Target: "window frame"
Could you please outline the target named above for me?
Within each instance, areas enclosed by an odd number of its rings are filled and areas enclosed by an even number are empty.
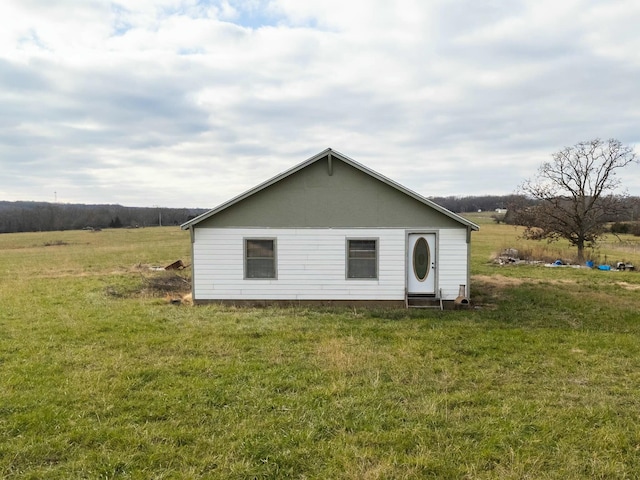
[[[345,243],[345,276],[346,280],[350,281],[354,280],[375,281],[379,280],[379,256],[380,242],[378,237],[347,237]],[[367,277],[351,276],[350,273],[350,244],[351,241],[370,241],[374,242],[375,250],[375,277]]]
[[[277,246],[277,238],[273,237],[243,237],[243,278],[246,280],[277,280],[278,276]],[[248,241],[273,241],[273,269],[274,275],[271,277],[252,277],[248,276],[249,267],[248,266],[250,258],[248,255]],[[254,258],[265,259],[270,257],[251,257]]]

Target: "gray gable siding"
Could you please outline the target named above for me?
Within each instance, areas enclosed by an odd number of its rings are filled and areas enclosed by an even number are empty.
[[[384,182],[373,177],[333,156],[330,171],[327,158],[322,158],[262,189],[199,222],[199,227],[259,227],[282,228],[400,227],[465,228],[460,222],[417,200]]]

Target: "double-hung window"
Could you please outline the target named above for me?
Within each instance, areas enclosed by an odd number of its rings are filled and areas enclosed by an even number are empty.
[[[245,239],[244,244],[245,270],[245,278],[250,279],[275,279],[277,271],[276,266],[276,243],[275,239]]]
[[[378,279],[378,243],[377,239],[347,239],[347,279]]]

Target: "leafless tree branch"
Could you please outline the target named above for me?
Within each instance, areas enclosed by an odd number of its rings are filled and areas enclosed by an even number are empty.
[[[537,206],[524,208],[515,215],[516,222],[526,227],[524,235],[528,238],[554,240],[565,239],[578,248],[578,260],[584,260],[584,247],[594,244],[604,231],[605,226],[609,219],[623,212],[626,207],[624,200],[628,196],[624,193],[616,193],[616,189],[622,184],[616,173],[631,163],[638,163],[638,159],[633,148],[613,139],[606,140],[594,139],[565,148],[553,154],[551,160],[542,164],[534,178],[525,180],[519,188],[519,193],[538,201]]]

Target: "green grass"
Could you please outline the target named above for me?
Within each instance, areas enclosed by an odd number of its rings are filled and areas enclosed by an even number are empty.
[[[575,247],[571,247],[567,241],[552,242],[528,240],[521,238],[523,228],[506,225],[497,225],[490,217],[490,212],[464,214],[464,216],[480,226],[480,231],[472,233],[472,273],[477,274],[483,273],[490,274],[495,272],[495,267],[490,260],[497,257],[504,250],[513,248],[519,251],[522,257],[530,256],[536,259],[552,262],[559,258],[568,263],[576,263],[575,258],[577,254]],[[628,262],[640,269],[640,238],[629,234],[623,235],[616,235],[610,234],[603,237],[595,248],[585,250],[585,255],[594,260],[598,264],[609,264],[615,266],[617,262]],[[515,274],[520,277],[528,269],[518,267]],[[528,271],[539,272],[538,267]],[[541,275],[546,278],[547,273]],[[503,271],[509,270],[507,266]]]
[[[512,227],[487,225],[473,235],[474,310],[452,311],[276,308],[248,309],[214,306],[173,306],[148,285],[164,274],[150,271],[148,265],[166,265],[180,258],[189,263],[189,234],[174,228],[0,235],[0,305],[0,478],[242,479],[263,478],[351,479],[424,478],[512,479],[535,478],[640,478],[640,273],[499,266],[489,261],[498,237],[506,245],[519,243]]]

